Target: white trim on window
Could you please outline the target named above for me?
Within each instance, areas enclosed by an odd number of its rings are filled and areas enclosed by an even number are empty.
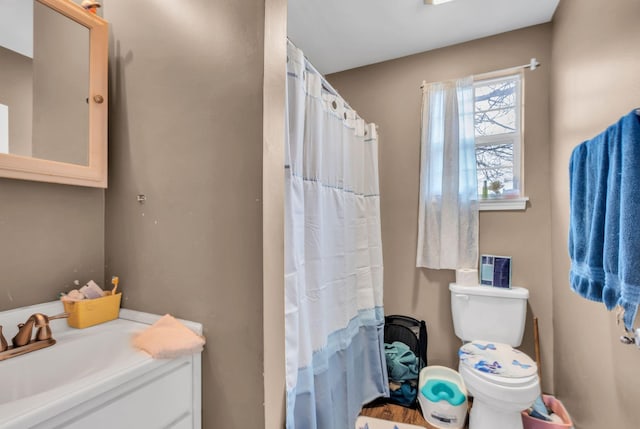
[[[0,153],[5,154],[9,154],[9,110],[8,105],[0,104]]]
[[[479,200],[479,211],[502,211],[513,210],[511,211],[525,210],[529,199],[528,197],[522,197],[518,198],[513,198],[491,199],[483,199]]]

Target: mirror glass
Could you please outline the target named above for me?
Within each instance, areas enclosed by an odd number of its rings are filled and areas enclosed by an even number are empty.
[[[0,153],[85,166],[89,166],[89,29],[55,10],[37,1],[17,0],[0,0]]]

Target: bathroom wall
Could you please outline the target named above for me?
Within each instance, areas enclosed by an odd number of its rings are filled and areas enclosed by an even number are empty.
[[[527,63],[535,56],[543,66],[534,72],[527,71],[525,79],[525,184],[530,203],[525,211],[480,212],[480,252],[513,256],[513,284],[526,287],[530,290],[529,319],[534,315],[539,318],[543,372],[543,390],[553,392],[553,339],[551,289],[549,170],[549,103],[551,24],[545,24],[437,50],[331,75],[327,78],[364,119],[379,124],[380,142],[379,148],[382,231],[385,274],[385,313],[390,314],[408,314],[426,320],[429,331],[428,363],[456,367],[459,342],[453,331],[448,284],[455,279],[452,271],[419,269],[415,268],[418,206],[420,135],[421,83],[446,80],[505,68]],[[529,320],[522,349],[533,356],[532,325]]]
[[[33,92],[33,60],[12,50],[0,46],[0,89],[0,103],[9,106],[9,153],[27,156],[31,155]]]
[[[102,8],[111,30],[110,56],[109,179],[106,218],[106,276],[119,275],[126,308],[176,316],[201,322],[208,342],[203,355],[203,422],[205,428],[243,428],[264,427],[263,344],[263,275],[262,208],[264,24],[265,2],[244,0],[173,2],[110,0]],[[147,196],[143,205],[135,199],[140,194]]]
[[[605,427],[634,428],[639,427],[640,417],[640,349],[620,344],[618,339],[622,332],[615,324],[615,315],[606,311],[602,304],[590,302],[573,293],[568,284],[569,261],[567,251],[569,209],[568,164],[571,152],[576,145],[598,134],[631,110],[640,107],[640,58],[637,51],[640,44],[640,3],[636,1],[614,0],[604,2],[593,0],[562,0],[556,13],[553,26],[552,111],[552,136],[551,169],[553,185],[551,189],[552,207],[553,298],[556,392],[571,412],[576,428],[593,429]]]
[[[285,172],[283,168],[285,137],[285,120],[286,78],[286,68],[287,0],[265,0],[264,88],[263,105],[263,184],[262,188],[263,208],[262,214],[263,236],[263,327],[264,389],[264,429],[282,429],[285,425],[286,416],[285,332],[285,309],[283,281],[284,277],[284,190]]]
[[[84,284],[91,279],[101,281],[104,276],[104,190],[0,178],[0,274],[0,310],[3,310],[55,300],[60,292],[74,288],[74,279]]]

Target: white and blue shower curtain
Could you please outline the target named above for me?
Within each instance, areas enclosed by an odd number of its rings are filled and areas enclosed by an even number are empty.
[[[367,124],[338,96],[323,89],[322,79],[308,63],[301,51],[289,43],[287,66],[287,139],[285,145],[285,312],[287,411],[287,429],[349,429],[354,427],[355,420],[363,404],[381,396],[389,396],[383,343],[382,266],[377,151],[377,132],[374,124]]]

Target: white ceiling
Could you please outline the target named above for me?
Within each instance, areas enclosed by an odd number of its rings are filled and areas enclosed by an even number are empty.
[[[534,25],[550,21],[560,0],[457,0],[439,5],[425,5],[423,0],[288,0],[288,36],[295,45],[300,48],[321,73],[326,74],[384,61]]]

